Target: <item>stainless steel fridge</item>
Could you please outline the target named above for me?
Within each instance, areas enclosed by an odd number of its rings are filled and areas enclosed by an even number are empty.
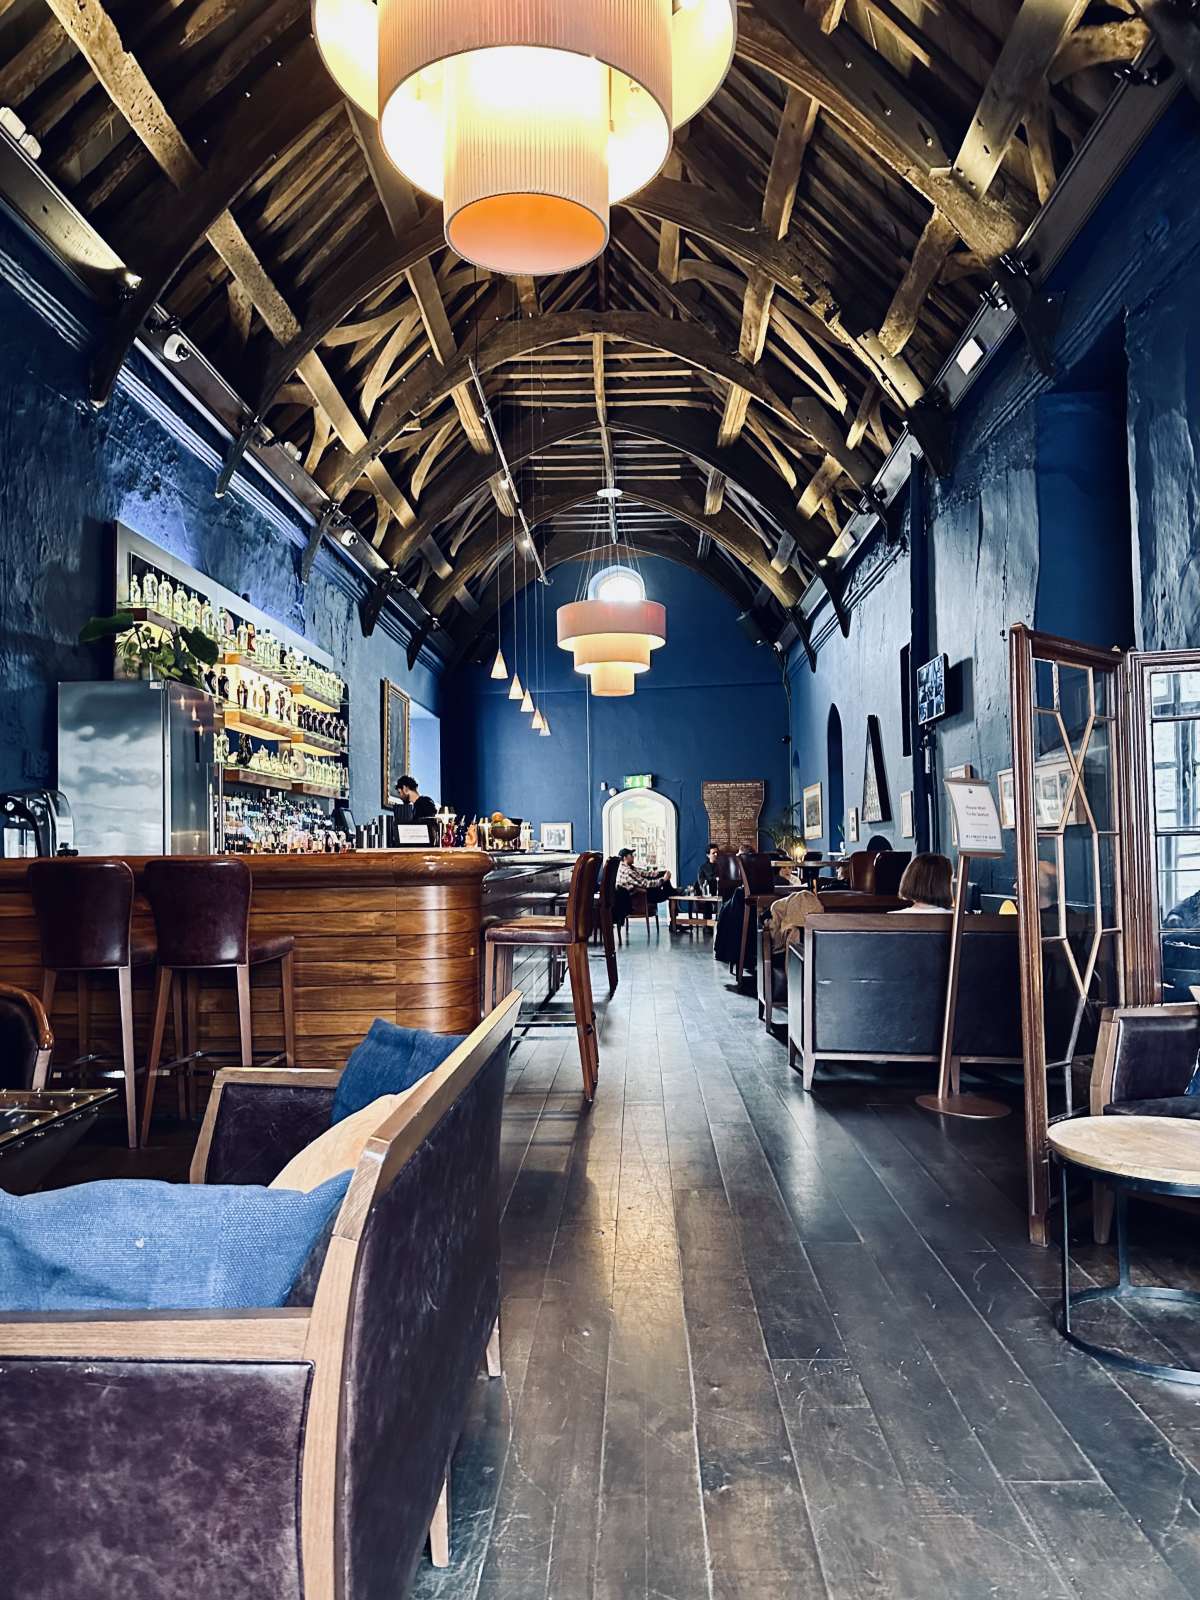
[[[178,855],[211,853],[219,848],[214,757],[214,705],[208,694],[175,682],[118,681],[59,684],[58,694],[58,787],[67,795],[75,821],[75,847],[83,855]]]

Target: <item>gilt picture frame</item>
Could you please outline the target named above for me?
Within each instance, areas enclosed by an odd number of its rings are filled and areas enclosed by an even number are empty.
[[[384,810],[403,802],[398,790],[398,779],[408,772],[410,752],[411,701],[409,695],[396,684],[386,678],[381,681],[381,795]]]

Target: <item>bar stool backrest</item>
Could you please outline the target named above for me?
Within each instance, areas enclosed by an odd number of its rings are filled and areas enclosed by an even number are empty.
[[[134,895],[134,874],[126,862],[104,859],[54,858],[31,862],[29,869],[29,885],[40,934],[43,967],[49,971],[114,969],[131,965],[131,924]]]
[[[880,853],[875,856],[874,882],[874,893],[878,895],[897,895],[902,876],[911,858],[911,851],[894,850]]]
[[[770,853],[750,852],[743,852],[738,855],[737,859],[743,887],[748,897],[769,892],[775,887],[775,867],[773,858]]]
[[[602,911],[611,912],[614,905],[617,873],[619,869],[619,858],[614,856],[605,859],[599,877],[599,900]]]
[[[247,965],[249,958],[249,921],[252,890],[252,875],[245,863],[230,857],[199,858],[178,857],[149,860],[144,873],[145,892],[155,918],[159,963],[166,968],[197,968]]]
[[[852,889],[867,893],[875,893],[875,867],[877,856],[872,852],[864,850],[855,852],[849,857],[848,870],[848,881]]]
[[[586,941],[590,930],[589,919],[601,863],[600,853],[586,852],[578,856],[574,865],[569,889],[566,917],[567,928],[573,939]]]

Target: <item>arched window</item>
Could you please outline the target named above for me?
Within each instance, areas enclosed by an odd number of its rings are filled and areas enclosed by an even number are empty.
[[[645,587],[640,574],[628,566],[613,565],[602,570],[589,582],[588,599],[615,602],[639,602],[645,599]]]

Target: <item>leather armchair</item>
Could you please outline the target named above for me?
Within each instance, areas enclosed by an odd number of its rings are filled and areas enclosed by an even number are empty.
[[[40,1000],[31,993],[6,983],[0,983],[0,1090],[44,1089],[48,1077],[54,1040],[46,1012]]]
[[[479,1367],[498,1372],[500,1122],[511,1036],[521,997],[514,992],[404,1103],[367,1144],[320,1260],[311,1259],[292,1298],[312,1302],[262,1311],[9,1316],[0,1318],[0,1453],[22,1470],[10,1474],[0,1515],[7,1592],[30,1600],[176,1600],[235,1592],[243,1600],[396,1600],[403,1594],[444,1501],[446,1473]],[[233,1069],[218,1076],[192,1176],[262,1177],[324,1124],[337,1074]]]
[[[1157,1006],[1109,1008],[1103,1013],[1094,1059],[1090,1093],[1091,1114],[1182,1116],[1200,1120],[1200,1097],[1184,1094],[1200,1053],[1200,1008],[1192,1002]]]

